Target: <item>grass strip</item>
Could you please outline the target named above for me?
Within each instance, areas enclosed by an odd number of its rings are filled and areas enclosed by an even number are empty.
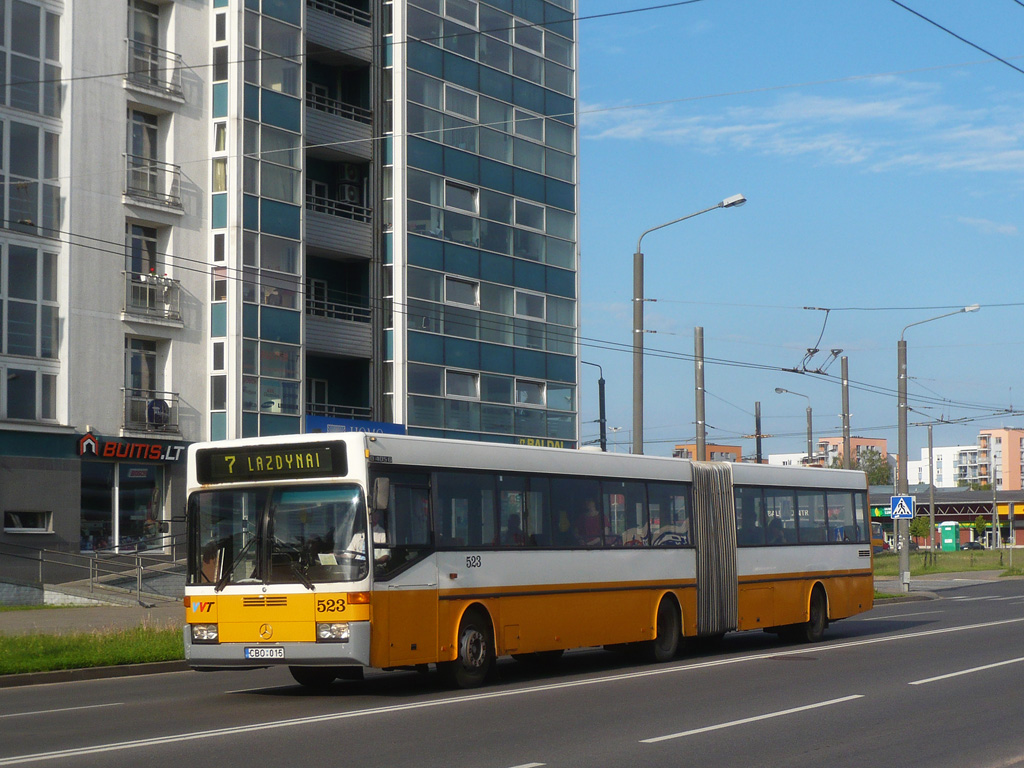
[[[912,576],[930,574],[964,572],[983,570],[1006,570],[1009,564],[1009,556],[1007,550],[967,550],[969,551],[938,552],[934,554],[919,551],[910,553],[910,571]],[[874,556],[874,576],[894,577],[898,575],[898,557],[896,553],[888,552]],[[1024,559],[1024,553],[1020,553],[1017,559]]]
[[[143,626],[124,630],[72,633],[60,635],[36,634],[17,636],[0,636],[0,675],[177,660],[185,658],[181,629],[157,629]]]

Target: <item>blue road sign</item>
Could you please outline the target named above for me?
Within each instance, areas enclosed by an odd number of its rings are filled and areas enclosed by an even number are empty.
[[[891,518],[895,520],[900,519],[912,519],[914,516],[915,498],[910,495],[900,495],[898,496],[891,496]]]

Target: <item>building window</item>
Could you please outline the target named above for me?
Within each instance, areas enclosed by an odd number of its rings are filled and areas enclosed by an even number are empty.
[[[545,403],[545,384],[541,382],[517,379],[515,384],[516,400],[516,404],[523,405],[543,406]]]
[[[453,19],[475,27],[477,26],[478,5],[476,0],[444,0],[444,14],[448,17]]]
[[[5,533],[26,534],[37,533],[52,533],[52,511],[4,511],[3,528]]]
[[[450,303],[461,304],[475,307],[479,305],[479,284],[474,281],[464,280],[448,276],[445,277],[445,302]]]
[[[478,189],[448,181],[445,181],[445,207],[469,212],[475,214],[478,212]]]
[[[545,296],[520,290],[516,290],[515,295],[515,315],[522,317],[527,317],[536,318],[542,320],[545,318]]]
[[[445,394],[449,397],[466,398],[475,400],[479,399],[479,374],[469,373],[459,371],[447,370],[445,376]]]
[[[545,207],[522,200],[515,200],[515,225],[540,231],[544,231],[545,215]]]
[[[461,89],[445,83],[444,92],[444,107],[446,112],[456,114],[474,120],[478,118],[478,95]]]

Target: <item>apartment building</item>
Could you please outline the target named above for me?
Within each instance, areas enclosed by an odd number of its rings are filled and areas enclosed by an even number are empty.
[[[742,461],[742,447],[719,444],[705,444],[705,457],[701,460],[712,461],[738,462]],[[695,459],[698,453],[696,443],[675,445],[672,456],[678,458]]]
[[[0,506],[5,520],[0,540],[74,551],[139,547],[151,520],[166,520],[182,509],[185,447],[198,440],[357,429],[572,447],[578,444],[578,292],[575,25],[573,0],[158,0],[0,0],[0,51],[9,83],[1,101],[4,227],[0,232],[0,299],[4,306],[0,356]]]
[[[984,484],[993,484],[997,490],[1021,490],[1021,479],[1024,474],[1024,429],[1010,428],[983,429],[979,431],[978,442],[978,482]]]

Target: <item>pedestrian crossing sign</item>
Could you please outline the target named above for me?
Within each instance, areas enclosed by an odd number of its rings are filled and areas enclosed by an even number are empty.
[[[914,515],[915,500],[913,496],[909,495],[901,495],[897,496],[891,496],[891,518],[895,520],[902,519],[912,519]]]

